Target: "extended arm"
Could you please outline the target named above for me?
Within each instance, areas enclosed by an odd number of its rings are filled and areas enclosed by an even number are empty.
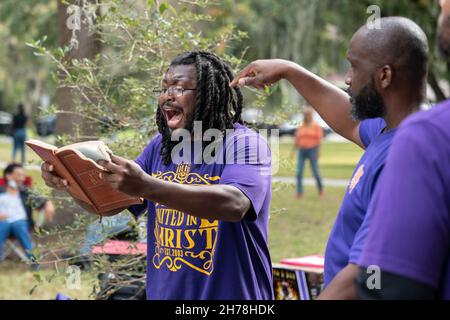
[[[350,111],[352,107],[349,95],[344,91],[293,62],[279,59],[272,60],[258,60],[253,62],[242,71],[230,84],[231,86],[242,85],[253,86],[259,88],[275,83],[282,79],[289,81],[297,90],[319,114],[330,127],[337,133],[360,146],[365,148],[359,136],[359,122],[352,119]]]
[[[353,264],[349,264],[339,272],[326,288],[320,295],[318,298],[320,300],[353,300],[357,299],[356,286],[356,281],[360,271],[359,267]]]
[[[113,173],[104,175],[104,179],[111,183],[112,186],[125,193],[136,196],[139,196],[152,201],[200,218],[234,222],[242,220],[251,207],[251,202],[239,189],[233,186],[223,185],[196,186],[179,184],[160,180],[145,173],[138,165],[131,161],[115,156],[111,156],[113,162],[100,162],[100,164]]]

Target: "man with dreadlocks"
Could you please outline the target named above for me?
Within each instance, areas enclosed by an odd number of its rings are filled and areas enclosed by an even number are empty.
[[[270,152],[266,142],[255,132],[242,125],[241,116],[243,101],[240,89],[228,87],[233,75],[229,66],[214,54],[202,51],[183,53],[173,60],[163,78],[161,89],[155,90],[158,98],[157,122],[159,133],[134,162],[112,155],[112,162],[100,162],[109,172],[102,177],[119,190],[128,194],[147,199],[148,220],[147,299],[246,299],[273,299],[271,262],[267,242],[271,188],[270,169]],[[177,133],[186,131],[195,139],[197,123],[202,125],[202,133],[206,133],[208,129],[214,129],[224,135],[216,160],[226,159],[228,161],[196,162],[201,152],[197,150],[190,159],[188,147],[182,150],[184,162],[175,163],[174,157],[176,146],[172,138]],[[44,162],[42,168],[44,181],[51,187],[66,190],[67,182],[54,175],[52,166]],[[145,206],[132,206],[129,210],[135,214],[141,213]],[[202,153],[215,140],[211,143],[201,143]],[[85,203],[79,204],[89,210]]]

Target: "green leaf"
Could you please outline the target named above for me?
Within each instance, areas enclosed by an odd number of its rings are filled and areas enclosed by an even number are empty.
[[[162,3],[159,7],[159,12],[161,15],[169,8],[167,4],[168,3]]]
[[[40,273],[35,273],[34,272],[33,277],[36,281],[40,283],[41,281],[42,283],[42,278]]]
[[[32,287],[29,292],[29,295],[32,295],[37,287],[39,285],[36,285]]]

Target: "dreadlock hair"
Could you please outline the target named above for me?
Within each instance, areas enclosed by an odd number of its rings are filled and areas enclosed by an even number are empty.
[[[226,129],[234,129],[234,123],[242,123],[241,115],[243,106],[243,97],[239,88],[232,88],[228,85],[234,77],[231,68],[220,58],[216,55],[212,53],[204,51],[192,51],[178,55],[170,64],[169,68],[178,65],[194,65],[196,69],[196,97],[194,113],[192,118],[186,129],[192,133],[194,121],[201,121],[203,133],[209,129],[217,129],[224,133]],[[171,161],[171,152],[176,143],[171,140],[171,134],[162,111],[158,108],[156,116],[158,129],[162,136],[161,156],[166,167]],[[203,150],[210,142],[208,143],[203,143]]]

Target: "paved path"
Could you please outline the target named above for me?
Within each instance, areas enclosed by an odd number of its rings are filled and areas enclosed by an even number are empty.
[[[344,179],[325,179],[327,178],[323,179],[323,184],[328,187],[347,187],[348,185],[348,181]],[[296,184],[296,180],[295,177],[282,177],[276,176],[274,177],[273,178],[273,182],[278,182],[292,184]],[[303,180],[304,184],[304,185],[311,186],[315,186],[316,182],[313,178],[306,178]],[[32,165],[25,165],[25,168],[29,170],[40,170],[40,165],[34,164],[30,164]],[[0,168],[5,168],[7,164],[7,162],[1,161],[0,162]]]
[[[34,164],[27,164],[23,167],[25,167],[25,169],[32,170],[40,170],[40,165]],[[5,168],[8,164],[8,162],[2,161],[0,161],[0,166],[1,168]]]
[[[328,187],[347,187],[348,185],[348,181],[344,179],[323,179],[323,184]],[[296,184],[296,178],[294,177],[273,177],[273,182],[279,182],[291,184]],[[311,186],[315,186],[316,184],[315,179],[311,178],[304,178],[303,182],[305,186],[306,185]]]

